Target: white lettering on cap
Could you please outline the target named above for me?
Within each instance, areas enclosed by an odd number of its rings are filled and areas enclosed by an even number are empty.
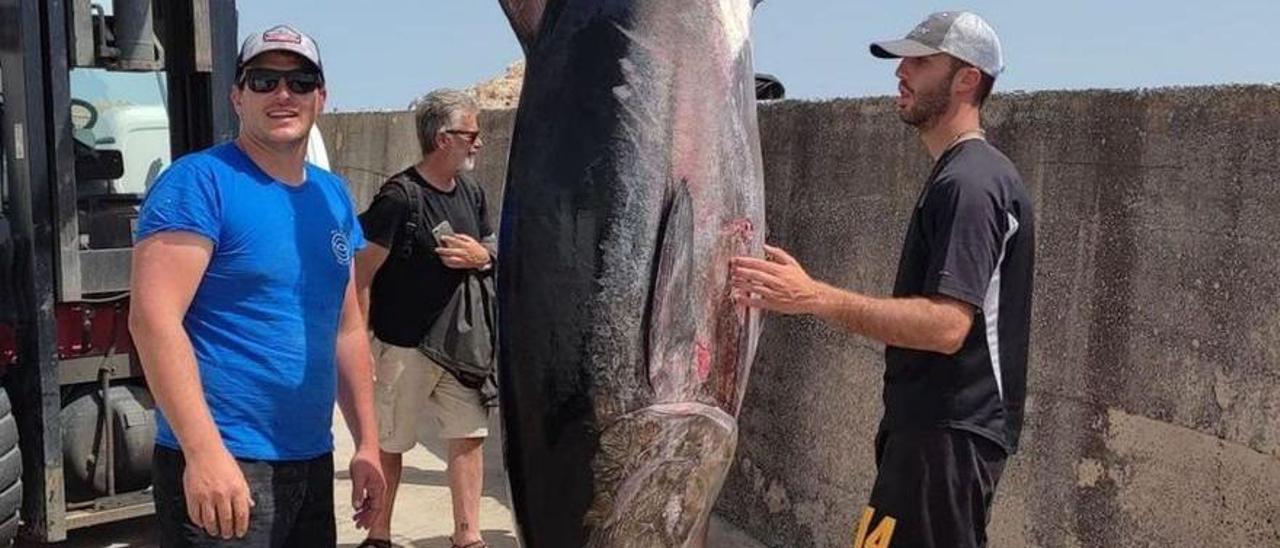
[[[297,44],[301,44],[302,38],[300,34],[285,26],[280,26],[270,29],[263,33],[263,42],[285,42]]]

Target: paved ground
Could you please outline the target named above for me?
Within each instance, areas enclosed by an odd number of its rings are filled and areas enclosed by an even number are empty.
[[[443,441],[426,448],[419,446],[404,456],[405,466],[392,523],[393,541],[404,546],[418,548],[450,548],[449,536],[452,532],[452,516],[444,459],[447,454]],[[501,467],[501,442],[495,435],[487,440],[484,449],[486,465],[480,519],[482,536],[494,548],[515,548],[516,544],[512,516],[507,504],[505,479]],[[335,492],[337,508],[344,511],[350,508],[350,484],[344,466],[353,450],[349,436],[344,435],[346,430],[340,422],[335,422],[335,463],[339,463],[338,482]],[[339,547],[349,547],[359,543],[364,537],[364,532],[356,530],[348,517],[339,512]],[[489,429],[494,433],[498,432],[496,420]]]
[[[405,455],[405,470],[393,521],[394,542],[404,547],[421,548],[450,548],[449,535],[453,530],[444,459],[444,444],[438,443],[426,448],[419,447]],[[518,548],[506,492],[507,488],[501,466],[501,441],[495,434],[485,445],[486,473],[481,509],[482,536],[494,548]],[[63,546],[79,548],[151,548],[156,546],[154,525],[150,517],[73,531]],[[340,547],[352,548],[364,538],[364,532],[356,529],[350,519],[350,482],[345,468],[354,448],[345,427],[335,411],[335,461],[338,466],[335,494],[335,507],[338,511],[338,538]],[[758,548],[758,544],[745,535],[719,520],[713,520],[709,545],[718,548]],[[492,433],[498,433],[496,418],[490,428]]]

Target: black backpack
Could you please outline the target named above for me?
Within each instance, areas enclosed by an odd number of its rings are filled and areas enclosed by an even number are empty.
[[[466,387],[481,390],[483,403],[489,405],[496,401],[495,367],[496,359],[496,296],[492,274],[488,272],[469,271],[464,273],[464,278],[418,346],[419,351],[440,365]],[[417,244],[421,241],[435,241],[429,232],[435,220],[429,219],[424,208],[424,197],[418,183],[401,174],[391,179],[387,184],[397,186],[403,191],[412,207],[411,213],[405,224],[402,241],[395,244],[393,252],[403,257],[413,253],[431,253],[431,248]]]

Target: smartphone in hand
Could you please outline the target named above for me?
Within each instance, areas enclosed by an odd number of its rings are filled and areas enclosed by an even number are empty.
[[[442,247],[446,247],[444,242],[442,241],[442,237],[448,235],[454,235],[454,232],[449,221],[446,220],[432,228],[432,234],[438,246]]]

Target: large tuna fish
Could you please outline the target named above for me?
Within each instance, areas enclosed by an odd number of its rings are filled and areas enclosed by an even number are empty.
[[[728,261],[734,255],[763,256],[764,200],[749,33],[753,0],[500,0],[527,55],[526,73],[511,149],[500,236],[499,300],[500,380],[507,471],[521,538],[526,548],[700,546],[708,516],[732,461],[737,439],[736,423],[758,337],[759,317],[731,301]]]

